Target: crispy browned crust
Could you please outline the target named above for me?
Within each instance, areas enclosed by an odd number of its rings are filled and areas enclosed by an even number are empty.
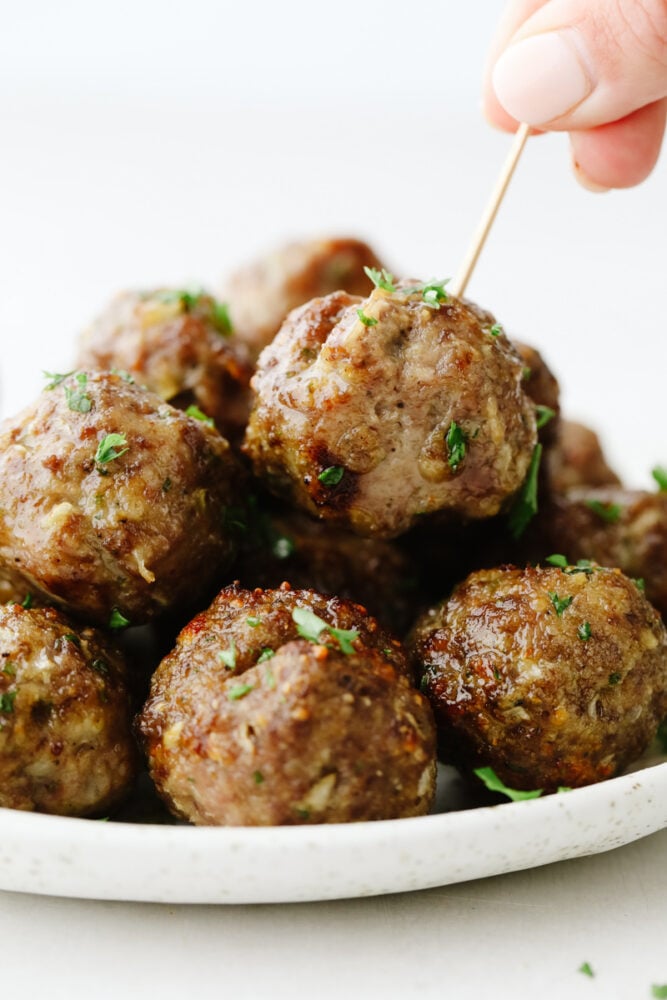
[[[432,806],[435,789],[435,729],[428,703],[383,654],[358,642],[348,656],[330,646],[298,640],[281,645],[271,659],[245,669],[240,677],[229,674],[211,649],[205,667],[191,668],[183,658],[179,674],[167,686],[160,678],[139,720],[154,781],[173,811],[195,823],[207,825],[277,825],[374,820],[426,814]]]
[[[135,625],[201,593],[229,566],[235,548],[224,518],[239,486],[238,468],[227,443],[216,431],[115,375],[89,372],[84,386],[73,377],[42,393],[36,403],[0,427],[0,571],[11,580],[89,621],[107,625],[114,607]],[[126,453],[104,464],[96,461],[97,446],[110,433],[126,435]],[[69,408],[67,392],[84,391],[91,407],[87,413]]]
[[[77,363],[83,369],[119,370],[128,372],[139,383],[180,409],[195,405],[214,421],[219,431],[234,443],[242,437],[250,407],[249,383],[252,367],[246,346],[234,335],[226,335],[215,317],[216,300],[205,294],[194,295],[192,303],[162,289],[149,292],[125,292],[116,297],[81,338]]]
[[[130,706],[125,684],[125,667],[120,655],[101,634],[90,628],[79,629],[52,608],[26,610],[18,605],[0,606],[0,807],[78,816],[106,813],[128,790],[136,772],[137,756],[130,728]]]
[[[312,299],[343,289],[353,295],[367,295],[372,284],[364,271],[364,267],[383,268],[376,254],[366,243],[351,238],[313,239],[287,244],[250,265],[239,270],[229,279],[223,295],[230,305],[230,312],[239,337],[247,344],[255,358],[272,340],[290,311]]]
[[[549,491],[559,494],[578,487],[621,486],[621,480],[609,465],[602,449],[601,442],[593,430],[577,422],[562,419],[558,426],[558,432],[553,447],[545,456],[545,464],[544,469]]]
[[[496,514],[523,483],[536,441],[534,406],[522,389],[522,362],[504,335],[491,336],[468,305],[452,300],[435,309],[426,306],[419,295],[377,289],[364,301],[341,292],[311,302],[291,314],[271,346],[264,351],[252,383],[257,398],[247,430],[244,449],[268,487],[313,514],[368,536],[396,537],[425,515],[443,510],[460,517],[485,518]],[[466,437],[466,456],[453,468],[446,435],[454,422]],[[322,482],[321,475],[331,468],[344,470],[335,482]],[[359,309],[376,324],[366,327],[358,315]]]
[[[449,600],[427,612],[417,623],[410,641],[410,648],[423,677],[422,685],[435,711],[443,759],[467,769],[490,765],[510,788],[554,790],[561,786],[579,786],[614,776],[646,749],[667,709],[667,634],[661,620],[633,582],[616,570],[597,567],[587,572],[575,569],[506,567],[473,573],[456,589]]]

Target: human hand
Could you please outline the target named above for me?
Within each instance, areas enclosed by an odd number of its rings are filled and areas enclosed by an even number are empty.
[[[642,181],[652,171],[660,152],[667,112],[667,0],[510,0],[490,54],[484,93],[484,111],[490,123],[513,132],[521,120],[540,130],[569,131],[575,172],[581,184],[594,190],[630,187]]]

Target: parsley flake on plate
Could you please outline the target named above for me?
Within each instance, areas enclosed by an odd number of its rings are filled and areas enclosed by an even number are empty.
[[[491,767],[482,767],[474,770],[474,774],[481,780],[490,791],[497,792],[505,795],[514,802],[527,800],[537,798],[542,795],[542,789],[527,791],[508,788]]]
[[[595,974],[591,966],[588,962],[584,962],[578,969],[577,971],[582,974],[590,978],[594,978]]]

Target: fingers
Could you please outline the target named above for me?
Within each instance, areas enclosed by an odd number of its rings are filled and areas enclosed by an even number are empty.
[[[639,183],[646,178],[653,168],[658,158],[667,116],[667,99],[648,105],[619,121],[588,130],[571,132],[572,157],[576,176],[582,185],[594,190],[629,187]]]
[[[644,106],[658,101],[667,95],[667,0],[553,0],[540,4],[525,1],[511,7],[506,23],[513,27],[516,19],[532,9],[498,59],[492,72],[492,85],[496,98],[508,117],[502,117],[491,99],[488,111],[500,127],[508,127],[512,119],[552,129],[575,130],[591,129],[626,117]]]
[[[516,130],[518,123],[499,102],[492,83],[492,75],[496,62],[514,35],[525,21],[537,10],[545,4],[548,0],[513,0],[507,6],[500,22],[486,62],[483,90],[483,112],[488,122],[495,127],[512,132]]]

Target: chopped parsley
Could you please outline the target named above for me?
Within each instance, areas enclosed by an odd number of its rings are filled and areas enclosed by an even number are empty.
[[[567,559],[564,555],[560,554],[554,554],[547,557],[545,561],[551,565],[563,569],[567,568],[569,564]]]
[[[503,327],[499,324],[495,323],[488,330],[489,335],[495,338],[499,336],[503,333]]]
[[[125,617],[117,608],[113,608],[110,617],[108,625],[109,629],[117,630],[124,629],[130,625],[130,620]]]
[[[264,783],[264,777],[260,771],[256,770],[253,775],[254,782],[258,785]]]
[[[214,325],[217,331],[223,336],[230,336],[233,332],[233,327],[227,303],[221,302],[213,298],[212,309],[212,316]]]
[[[214,427],[214,420],[202,411],[200,408],[193,404],[187,407],[185,411],[186,415],[195,419],[211,427]]]
[[[344,475],[345,470],[344,467],[338,466],[331,466],[322,471],[318,476],[318,481],[327,486],[334,486],[340,483]]]
[[[167,493],[171,490],[172,482],[171,478],[167,477],[162,484],[162,492]]]
[[[608,681],[609,685],[615,686],[621,681],[622,677],[621,673],[617,672],[612,672],[609,676]]]
[[[25,609],[30,609],[33,605],[33,598],[32,593],[28,592],[21,603],[21,607]]]
[[[97,673],[106,678],[109,674],[109,669],[108,665],[104,660],[100,659],[95,659],[90,663],[91,668]]]
[[[130,384],[135,384],[135,379],[128,371],[121,369],[116,368],[112,368],[111,373],[117,376],[127,383]]]
[[[260,617],[252,616],[248,616],[246,619],[246,623],[252,628],[256,628],[260,625],[262,620]]]
[[[667,997],[667,984],[653,984],[651,990],[651,995],[658,1000],[665,1000]]]
[[[274,650],[269,647],[264,647],[261,652],[257,660],[257,664],[264,662],[272,658],[275,654]]]
[[[645,580],[642,578],[632,578],[632,581],[641,592],[645,594]]]
[[[562,617],[564,612],[572,603],[574,597],[570,596],[561,599],[557,593],[553,592],[549,592],[549,597],[557,614],[558,617]]]
[[[622,512],[622,508],[619,504],[611,503],[605,503],[595,499],[590,499],[584,501],[586,507],[607,523],[616,523],[619,519]]]
[[[435,309],[439,309],[441,304],[448,301],[449,298],[444,286],[448,283],[449,279],[444,279],[440,281],[434,279],[430,282],[400,290],[405,295],[421,294],[423,302],[428,306]]]
[[[219,660],[224,664],[227,669],[234,669],[236,666],[236,655],[237,651],[234,639],[231,639],[229,647],[225,650],[221,650],[218,654]]]
[[[448,465],[455,473],[466,455],[467,436],[458,424],[452,420],[446,436],[446,442],[448,453]]]
[[[275,677],[270,667],[266,671],[264,678],[268,688],[273,690],[276,686],[276,682]]]
[[[532,369],[528,366],[524,366],[522,369],[522,380],[527,381],[531,378],[532,374]]]
[[[576,565],[568,567],[566,571],[569,575],[573,575],[579,572],[582,572],[588,575],[592,574],[597,567],[590,559],[581,559],[577,561]]]
[[[359,636],[358,630],[349,630],[334,628],[308,608],[298,607],[292,611],[292,618],[296,625],[299,636],[319,645],[322,632],[326,631],[338,641],[342,653],[348,655],[354,653],[354,648],[352,644]]]
[[[651,475],[656,482],[661,492],[667,491],[667,468],[661,466],[657,466],[652,469]]]
[[[75,374],[75,379],[78,384],[78,388],[71,388],[68,386],[64,386],[64,390],[67,403],[70,410],[77,412],[86,413],[90,411],[92,407],[92,401],[85,391],[84,387],[87,383],[87,375],[82,372]]]
[[[535,408],[536,414],[536,426],[537,430],[541,429],[553,419],[556,415],[556,411],[549,407],[537,404]]]
[[[254,689],[254,685],[244,684],[231,687],[227,693],[228,699],[233,701],[242,699],[243,698]]]
[[[111,433],[104,436],[99,442],[95,457],[95,462],[99,465],[105,464],[120,457],[129,450],[126,437],[124,433]]]
[[[291,539],[283,535],[278,535],[273,540],[271,544],[271,551],[276,558],[281,560],[289,558],[293,553],[295,549],[295,544]]]
[[[542,445],[538,443],[534,449],[526,479],[508,515],[508,525],[510,532],[515,539],[521,537],[529,523],[537,512],[538,508],[538,475],[542,452]]]
[[[384,269],[380,270],[368,267],[364,267],[364,272],[376,287],[392,293],[395,292],[395,278],[388,270]]]
[[[364,312],[363,308],[356,309],[358,317],[362,324],[366,327],[372,327],[378,324],[377,318],[367,316]]]
[[[588,962],[584,962],[578,969],[577,971],[582,974],[590,978],[594,978],[595,974],[591,966]]]
[[[16,690],[11,692],[3,692],[0,696],[0,712],[7,714],[14,712],[14,702],[17,694]]]
[[[52,390],[62,383],[67,378],[75,373],[72,371],[64,373],[55,373],[44,371],[42,373],[45,378],[50,380],[48,384],[45,386],[45,390]]]
[[[497,792],[505,795],[513,801],[521,801],[540,797],[542,793],[542,789],[527,791],[513,789],[506,786],[491,767],[483,767],[474,770],[475,775],[481,780],[490,791]]]
[[[16,676],[16,670],[15,666],[13,662],[9,660],[7,660],[2,669],[2,673],[3,673],[9,676]]]
[[[585,621],[578,627],[577,632],[578,638],[582,641],[588,641],[591,636],[591,626],[589,622]]]

